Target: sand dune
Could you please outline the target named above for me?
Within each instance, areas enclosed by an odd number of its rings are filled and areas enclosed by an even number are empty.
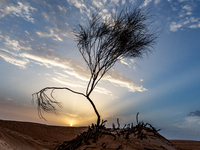
[[[69,141],[75,138],[79,134],[87,130],[87,127],[70,127],[50,126],[34,123],[23,122],[11,121],[6,121],[0,120],[0,150],[25,150],[29,149],[30,150],[46,150],[51,149],[57,145],[65,141]],[[119,148],[120,144],[123,144],[123,149],[141,149],[145,148],[154,149],[161,149],[163,146],[163,149],[180,149],[177,146],[184,150],[195,150],[200,149],[200,141],[189,141],[175,140],[171,140],[172,144],[167,140],[163,138],[158,137],[150,136],[146,139],[141,140],[132,138],[130,136],[129,140],[124,140],[122,136],[113,141],[113,137],[108,135],[104,135],[96,142],[98,143],[93,143],[89,145],[82,145],[81,149],[88,147],[88,149],[102,149],[102,143],[107,144],[107,149],[114,149]]]
[[[85,127],[77,127],[79,128],[73,127],[66,127],[54,126],[50,126],[34,123],[23,122],[11,121],[6,121],[0,120],[0,150],[11,150],[15,149],[20,150],[25,150],[29,149],[31,150],[50,149],[61,142],[71,140],[76,137],[77,134],[86,130],[88,129]]]

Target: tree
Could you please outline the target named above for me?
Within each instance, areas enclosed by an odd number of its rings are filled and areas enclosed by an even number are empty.
[[[100,123],[100,116],[93,102],[90,98],[92,92],[98,83],[102,78],[115,63],[121,58],[130,58],[143,57],[143,55],[150,52],[156,42],[154,41],[157,37],[157,33],[152,31],[149,28],[150,24],[148,21],[151,17],[148,12],[144,11],[139,8],[131,8],[129,9],[123,9],[119,12],[113,13],[110,17],[104,18],[96,12],[92,14],[91,18],[89,18],[87,24],[85,25],[78,24],[73,32],[77,43],[77,47],[88,67],[91,75],[87,85],[85,93],[77,92],[73,90],[66,87],[47,87],[33,94],[33,101],[35,97],[36,98],[38,109],[39,116],[43,118],[42,114],[42,110],[46,112],[52,112],[56,113],[56,105],[60,106],[60,104],[53,96],[53,91],[57,89],[64,89],[83,96],[90,102],[97,116],[97,128]],[[45,93],[47,90],[51,90],[51,94],[49,95]]]

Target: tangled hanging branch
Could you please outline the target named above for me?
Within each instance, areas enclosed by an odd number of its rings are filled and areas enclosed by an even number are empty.
[[[39,117],[44,119],[45,121],[45,119],[42,114],[42,111],[44,111],[48,113],[53,113],[57,114],[57,112],[56,105],[60,107],[61,107],[61,103],[57,101],[56,100],[53,95],[54,90],[59,89],[63,89],[73,92],[73,93],[85,96],[83,93],[81,93],[77,92],[65,87],[47,87],[43,89],[38,92],[32,94],[32,103],[34,103],[34,99],[36,101],[38,108],[38,113]],[[51,94],[49,95],[45,93],[47,90],[51,90]]]

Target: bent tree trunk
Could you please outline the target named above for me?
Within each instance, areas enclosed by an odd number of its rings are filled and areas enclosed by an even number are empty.
[[[89,97],[90,96],[86,96],[87,100],[88,99],[92,106],[97,116],[97,127],[99,127],[100,121],[100,116],[93,102]]]

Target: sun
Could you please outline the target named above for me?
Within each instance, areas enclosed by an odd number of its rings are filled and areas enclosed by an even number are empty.
[[[70,126],[73,126],[73,124],[70,124]]]

